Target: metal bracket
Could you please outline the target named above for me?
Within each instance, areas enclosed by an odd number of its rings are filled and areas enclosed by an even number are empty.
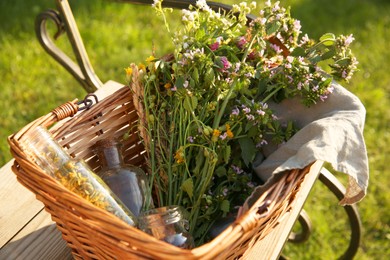
[[[67,0],[57,0],[58,11],[54,10],[48,10],[38,15],[35,22],[35,29],[36,35],[40,43],[48,54],[49,54],[57,61],[80,82],[83,88],[90,93],[95,91],[103,85],[103,84],[95,73],[90,62],[71,9]],[[53,38],[56,39],[65,32],[66,32],[76,58],[77,64],[59,48],[56,45],[49,35],[47,29],[47,20],[51,20],[57,25],[57,31]]]

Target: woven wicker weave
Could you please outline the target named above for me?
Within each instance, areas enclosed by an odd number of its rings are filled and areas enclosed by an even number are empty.
[[[132,259],[136,258],[171,259],[234,259],[245,255],[252,247],[257,240],[264,239],[271,230],[278,224],[285,213],[291,209],[296,193],[299,189],[300,185],[309,169],[295,170],[283,175],[273,182],[252,207],[215,239],[208,243],[191,250],[181,249],[156,239],[145,233],[128,225],[110,214],[90,204],[67,190],[28,159],[19,146],[18,140],[35,125],[42,125],[48,127],[60,144],[67,149],[72,156],[86,160],[91,167],[96,170],[98,160],[90,148],[95,142],[108,136],[120,137],[130,131],[130,137],[123,143],[123,153],[126,161],[136,165],[142,166],[145,160],[143,147],[136,133],[130,130],[136,129],[137,114],[134,108],[129,88],[124,87],[87,110],[77,112],[78,107],[75,101],[64,104],[47,115],[40,118],[26,126],[17,133],[9,137],[11,151],[15,159],[13,170],[17,177],[19,182],[36,194],[37,199],[43,202],[47,211],[51,214],[58,227],[76,259]]]

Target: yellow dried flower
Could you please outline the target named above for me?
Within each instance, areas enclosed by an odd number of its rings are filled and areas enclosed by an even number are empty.
[[[154,61],[155,59],[156,58],[152,55],[150,56],[146,59],[146,63],[148,64]]]
[[[146,67],[143,63],[139,63],[138,68],[138,69],[143,71],[146,72]]]
[[[213,132],[213,136],[217,137],[220,136],[221,132],[220,130],[216,129],[214,129]]]
[[[234,136],[233,132],[230,130],[230,125],[228,124],[226,124],[226,133],[229,138],[233,138]]]
[[[182,147],[178,150],[176,151],[178,152],[176,152],[174,157],[177,163],[180,164],[184,162],[185,160],[184,161],[184,156],[183,152]]]
[[[129,67],[125,68],[125,71],[127,76],[131,76],[133,71],[133,69]]]

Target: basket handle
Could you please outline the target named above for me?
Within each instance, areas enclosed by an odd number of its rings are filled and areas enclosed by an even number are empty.
[[[82,110],[88,110],[95,102],[95,104],[99,102],[97,96],[91,93],[87,94],[83,100],[79,101],[76,99],[72,101],[69,101],[59,106],[54,109],[48,114],[43,116],[32,122],[27,125],[16,134],[14,135],[14,139],[18,140],[28,131],[32,128],[41,125],[45,127],[48,127],[68,117],[72,117]],[[91,99],[93,97],[94,101]]]

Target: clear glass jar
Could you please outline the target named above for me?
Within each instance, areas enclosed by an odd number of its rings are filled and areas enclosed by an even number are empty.
[[[137,226],[138,222],[137,218],[90,168],[83,160],[77,160],[71,157],[58,143],[47,129],[41,126],[39,126],[27,132],[21,139],[20,144],[22,149],[43,171],[54,178],[61,183],[64,187],[90,202],[94,205],[111,213],[133,226]]]
[[[152,235],[158,239],[179,247],[181,248],[190,249],[194,247],[194,242],[192,237],[188,230],[189,227],[188,222],[184,217],[183,213],[183,209],[179,206],[169,206],[165,207],[162,207],[149,210],[141,213],[139,217],[139,228],[145,232]]]
[[[124,163],[121,151],[121,145],[116,138],[109,138],[98,141],[94,146],[94,150],[98,157],[102,168],[97,173],[110,188],[134,214],[135,216],[139,215],[141,211],[148,209],[152,206],[151,191],[150,193],[147,176],[141,168],[128,164]]]

